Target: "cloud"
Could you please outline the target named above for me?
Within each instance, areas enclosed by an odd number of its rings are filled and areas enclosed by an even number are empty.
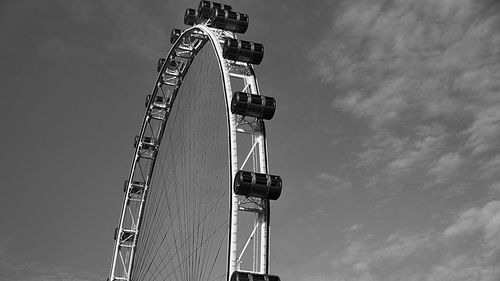
[[[445,262],[432,268],[427,280],[432,281],[452,280],[455,281],[468,281],[472,280],[485,281],[497,281],[500,275],[500,268],[491,265],[485,266],[475,257],[468,255],[459,255],[461,256],[451,257]]]
[[[396,135],[396,133],[386,130],[382,130],[376,134],[366,139],[363,145],[363,149],[358,155],[357,167],[366,167],[372,169],[375,173],[368,185],[371,187],[380,185],[386,188],[388,184],[392,186],[401,181],[408,181],[408,178],[416,174],[427,174],[430,166],[434,165],[433,173],[441,172],[440,179],[445,179],[445,164],[451,165],[447,156],[440,162],[438,157],[447,147],[450,136],[443,125],[437,124],[417,126],[411,131],[401,136]],[[446,166],[450,176],[452,172],[450,166]],[[410,186],[406,184],[403,186]]]
[[[498,107],[500,86],[500,24],[499,7],[491,2],[479,2],[471,0],[449,1],[424,0],[416,2],[411,0],[379,1],[359,0],[344,2],[334,14],[331,28],[323,35],[321,41],[310,51],[310,58],[314,65],[311,69],[311,75],[334,86],[333,107],[368,121],[371,127],[378,131],[384,129],[402,138],[406,128],[437,122],[465,138],[466,146],[473,154],[493,149],[495,139],[500,135],[500,111]],[[396,165],[407,165],[402,158]]]
[[[363,143],[355,166],[364,172],[371,186],[376,186],[384,200],[399,199],[386,209],[415,200],[417,222],[411,227],[423,226],[418,221],[429,213],[423,209],[443,215],[453,210],[462,209],[463,200],[449,200],[450,189],[460,188],[466,200],[484,200],[483,193],[489,185],[491,191],[499,189],[496,176],[500,170],[500,156],[497,156],[500,133],[500,5],[493,1],[454,0],[390,1],[353,0],[340,3],[332,14],[330,26],[309,53],[311,62],[310,76],[328,85],[330,89],[331,108],[366,123],[369,129],[362,133]],[[347,247],[332,259],[332,270],[347,280],[377,279],[386,280],[500,280],[500,201],[492,201],[480,206],[465,208],[447,225],[428,230],[424,233],[397,232],[384,240],[375,235],[353,240],[349,235]],[[441,186],[427,192],[420,189],[437,184]],[[357,235],[373,229],[370,225],[362,222],[365,227]],[[402,217],[414,211],[409,203],[406,212]],[[465,189],[469,186],[479,187],[473,191]],[[405,188],[406,193],[391,192]],[[373,233],[380,234],[378,227]]]
[[[349,189],[353,186],[349,181],[345,180],[334,175],[329,174],[324,172],[317,175],[311,180],[306,183],[306,188],[310,190],[314,193],[317,194],[329,196],[336,192],[343,190]]]
[[[344,97],[339,98],[334,101],[333,106],[352,113],[358,117],[373,117],[373,126],[378,127],[383,124],[399,118],[399,112],[407,107],[407,103],[399,91],[403,85],[408,81],[403,77],[399,77],[395,79],[389,79],[385,81],[381,81],[378,88],[371,96],[363,98],[363,95],[359,92],[354,92]]]
[[[14,259],[3,258],[0,262],[0,280],[19,281],[33,281],[37,280],[46,281],[93,281],[102,280],[103,277],[92,273],[82,271],[78,271],[70,267],[64,266],[44,265],[37,262],[23,262],[12,260]]]
[[[308,276],[301,279],[301,281],[345,281],[344,279],[340,279],[330,276],[319,274],[315,274],[317,275]]]
[[[431,246],[432,243],[430,235],[420,234],[403,235],[398,233],[396,233],[388,237],[386,241],[382,242],[380,247],[369,243],[371,241],[367,237],[351,242],[342,256],[343,257],[333,262],[334,266],[341,265],[357,265],[361,263],[368,267],[374,264],[379,264],[385,262],[397,262],[416,254],[417,252],[422,251]]]
[[[331,107],[366,123],[370,129],[363,132],[364,139],[356,166],[372,173],[366,177],[367,187],[396,189],[445,185],[439,192],[457,195],[466,193],[466,186],[489,186],[476,181],[478,164],[490,153],[498,153],[497,140],[500,136],[500,6],[491,1],[481,2],[470,0],[448,1],[425,0],[416,2],[409,0],[387,1],[354,0],[341,2],[333,13],[330,25],[309,53],[311,63],[310,76],[330,86]],[[479,175],[486,175],[487,169],[479,170]]]
[[[348,229],[349,232],[355,232],[360,230],[364,227],[362,225],[356,224],[354,225],[353,225],[350,227]]]
[[[492,192],[496,193],[500,193],[500,182],[497,182],[493,184],[489,187]]]
[[[476,154],[487,151],[497,146],[500,135],[500,105],[492,106],[482,109],[475,115],[475,119],[473,123],[465,132],[469,136],[467,140],[466,146],[471,149],[473,154]]]
[[[495,281],[500,277],[500,201],[490,201],[484,205],[463,210],[450,224],[441,231],[432,231],[424,233],[395,232],[384,240],[375,239],[374,235],[370,235],[350,241],[345,249],[332,259],[332,271],[337,272],[347,280],[368,277],[367,280],[443,280],[464,281],[472,280]]]
[[[500,173],[500,154],[497,154],[492,158],[480,164],[479,170],[483,179],[486,179],[494,176],[499,173]]]
[[[483,205],[464,209],[447,225],[440,229],[431,229],[425,232],[396,231],[384,239],[372,234],[366,234],[370,227],[368,226],[361,229],[358,224],[345,231],[364,231],[365,235],[359,238],[353,239],[349,236],[345,248],[341,251],[330,251],[320,259],[330,259],[330,265],[331,275],[326,271],[321,271],[322,275],[320,279],[329,275],[331,280],[386,280],[439,281],[443,280],[464,281],[472,280],[491,281],[497,281],[500,277],[500,201],[491,201]]]
[[[442,280],[465,281],[472,280],[495,281],[500,277],[500,201],[491,201],[483,206],[470,208],[461,212],[456,219],[441,232],[413,233],[394,233],[384,240],[378,242],[373,235],[368,235],[362,238],[350,241],[346,248],[332,260],[332,270],[347,280],[397,280]],[[464,237],[469,237],[474,239],[466,241]],[[468,244],[472,241],[472,245]]]
[[[486,241],[490,241],[494,239],[500,238],[500,201],[491,201],[481,208],[474,207],[461,212],[454,224],[448,226],[442,235],[446,238],[452,238],[472,235],[478,232],[482,232]]]
[[[463,254],[447,255],[440,264],[434,266],[429,276],[428,280],[455,280],[459,281],[474,280],[494,281],[499,280],[500,276],[500,201],[491,201],[480,207],[475,207],[469,208],[461,212],[453,222],[442,233],[444,245],[448,247],[452,245],[463,246]]]
[[[406,258],[410,257],[418,253],[427,249],[431,246],[432,242],[430,234],[404,235],[397,233],[390,236],[386,241],[391,244],[383,248],[373,251],[372,263],[377,262],[382,262],[386,260],[397,261],[401,261]]]
[[[93,273],[76,269],[68,266],[52,265],[44,264],[40,262],[30,261],[22,261],[14,257],[11,253],[12,249],[11,246],[12,240],[3,236],[0,242],[0,280],[19,281],[82,281],[92,281],[103,280],[103,276],[99,276]]]
[[[444,146],[447,135],[443,128],[440,126],[421,126],[416,129],[415,136],[411,139],[414,141],[408,144],[401,155],[391,161],[387,166],[387,170],[389,173],[396,174],[409,170],[414,165],[427,160],[434,155],[434,153]]]
[[[428,173],[436,177],[436,182],[441,183],[446,182],[453,174],[455,172],[459,169],[462,164],[464,160],[460,154],[455,152],[456,153],[449,153],[444,155],[438,160],[434,164],[430,169]]]
[[[363,146],[363,151],[359,155],[359,159],[358,166],[373,166],[381,162],[385,162],[396,157],[405,151],[406,147],[409,145],[410,139],[409,137],[399,137],[394,135],[386,130],[380,130],[379,132],[370,138],[364,141]]]
[[[374,241],[373,236],[369,236],[351,241],[349,243],[345,250],[338,255],[331,263],[334,272],[341,272],[347,281],[353,278],[361,280],[388,280],[383,276],[382,272],[386,272],[390,269],[400,269],[406,265],[405,261],[431,251],[436,242],[433,240],[434,236],[430,234],[409,234],[394,233],[388,237],[385,241]]]

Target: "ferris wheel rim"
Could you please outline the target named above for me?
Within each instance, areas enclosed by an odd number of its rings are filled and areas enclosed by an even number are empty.
[[[234,210],[238,208],[236,200],[232,190],[232,184],[235,175],[238,170],[237,153],[237,146],[235,118],[231,111],[231,107],[232,87],[226,59],[223,58],[223,52],[220,42],[220,31],[219,35],[212,29],[202,24],[199,24],[185,30],[172,46],[165,57],[166,62],[173,56],[184,38],[196,33],[202,34],[208,38],[199,49],[193,51],[193,56],[174,90],[172,94],[171,106],[175,106],[175,97],[182,86],[183,78],[189,70],[190,65],[195,59],[198,53],[202,48],[206,48],[205,44],[209,40],[216,55],[219,64],[219,68],[224,91],[226,109],[228,141],[228,152],[230,187],[230,216],[229,223],[231,226]],[[150,98],[147,107],[143,120],[139,136],[139,140],[143,140],[148,124],[150,117],[150,110],[161,87],[162,75],[168,64],[164,63],[157,79]],[[133,177],[140,151],[140,147],[138,145],[135,150],[133,159],[128,179],[129,184],[133,179]],[[268,171],[267,149],[264,126],[262,122],[263,152],[264,152],[263,161],[263,170]],[[253,68],[250,63],[245,66],[250,70],[250,74],[254,82],[254,91],[259,93],[257,82]],[[124,200],[120,222],[120,231],[124,230],[123,225],[128,194],[128,190]],[[231,271],[229,263],[235,263],[235,253],[229,253],[227,272],[227,278],[229,278]],[[136,235],[140,233],[142,217],[138,216]],[[114,263],[117,258],[117,253],[120,245],[117,238],[117,243],[115,244]],[[131,258],[132,260],[129,265],[128,277],[130,277],[134,255],[132,251]],[[149,179],[154,173],[155,158],[152,163],[151,171],[148,175]],[[225,36],[236,37],[232,33],[222,32]],[[158,139],[158,150],[161,146],[162,134]],[[110,276],[114,276],[114,265],[113,263]],[[228,237],[229,243],[236,240]],[[168,123],[168,115],[164,123]],[[146,186],[146,193],[149,186]],[[265,272],[267,275],[267,266]],[[228,246],[228,250],[232,248]]]

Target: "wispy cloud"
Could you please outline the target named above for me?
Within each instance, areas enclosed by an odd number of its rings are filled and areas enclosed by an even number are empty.
[[[485,159],[479,166],[479,170],[482,178],[486,179],[500,173],[500,154],[498,154],[493,157],[489,159]]]
[[[366,133],[356,166],[369,169],[372,174],[367,176],[367,186],[393,189],[427,187],[439,184],[448,184],[451,194],[463,194],[467,186],[483,186],[485,190],[491,183],[477,182],[477,175],[485,175],[494,167],[478,169],[485,157],[498,152],[497,140],[500,136],[500,22],[500,5],[493,2],[479,2],[471,0],[447,1],[426,0],[417,2],[409,0],[385,1],[354,0],[344,2],[335,10],[331,26],[323,35],[320,41],[309,53],[313,64],[310,75],[332,86],[331,99],[332,109],[341,111],[366,122],[371,130]],[[452,188],[461,189],[458,193],[451,192]]]
[[[399,77],[394,79],[389,79],[384,81],[380,81],[378,88],[371,90],[375,92],[369,96],[363,95],[363,93],[359,91],[355,91],[348,95],[335,99],[333,106],[352,113],[358,117],[367,117],[372,118],[372,123],[374,127],[379,127],[383,124],[399,119],[399,113],[407,107],[407,102],[404,97],[400,92],[400,90],[407,82],[405,77]]]
[[[367,137],[363,145],[363,149],[359,155],[357,166],[368,168],[376,173],[369,184],[371,186],[393,184],[400,182],[401,180],[406,181],[408,177],[418,174],[423,175],[429,174],[435,177],[435,182],[443,182],[453,175],[454,170],[459,168],[465,161],[462,156],[452,158],[450,153],[446,153],[448,142],[450,138],[450,133],[446,131],[445,127],[438,123],[433,124],[416,126],[399,137],[396,132],[392,132],[388,130],[382,130],[374,135]],[[429,180],[429,183],[421,186],[428,186],[432,183]]]
[[[358,224],[354,224],[354,226],[353,224],[350,228],[346,229],[350,232],[355,232],[360,230],[364,227],[363,226]]]
[[[494,183],[489,187],[492,192],[496,194],[500,194],[500,182],[496,182]]]
[[[348,181],[334,175],[323,172],[323,173],[318,174],[313,178],[306,183],[306,188],[312,191],[313,193],[321,195],[329,196],[336,192],[348,189],[352,187],[352,184]]]
[[[443,234],[445,238],[450,238],[466,236],[475,234],[477,232],[484,234],[484,238],[489,242],[492,239],[500,238],[500,201],[491,201],[481,208],[474,207],[461,212],[457,220],[445,230]]]
[[[11,254],[12,249],[10,243],[13,242],[3,236],[0,245],[0,280],[11,281],[33,281],[37,280],[46,281],[94,281],[103,280],[103,276],[99,276],[96,274],[66,266],[45,264],[37,261],[26,261],[20,260]]]
[[[435,176],[437,183],[443,183],[447,181],[460,167],[464,161],[462,157],[459,153],[453,152],[455,153],[448,153],[444,155],[436,161],[430,169],[428,174]]]
[[[468,129],[464,131],[468,136],[466,146],[471,149],[473,154],[476,154],[487,151],[496,146],[500,137],[500,104],[495,106],[488,106],[484,108],[478,110],[474,117],[474,122]],[[498,92],[494,94],[498,95]]]
[[[500,165],[498,142],[500,130],[500,5],[495,2],[479,2],[471,0],[376,1],[356,0],[343,2],[334,13],[331,27],[311,51],[310,58],[314,65],[311,69],[310,75],[331,86],[331,107],[366,122],[368,128],[355,166],[364,171],[369,186],[378,186],[377,190],[399,190],[406,188],[407,193],[399,197],[393,192],[384,192],[384,201],[392,198],[428,201],[434,204],[446,204],[438,208],[462,209],[461,205],[448,201],[447,194],[464,195],[469,185],[475,187],[473,198],[482,198],[481,193],[497,194]],[[500,202],[492,201],[481,206],[467,207],[445,227],[431,229],[424,233],[397,232],[385,240],[375,235],[349,241],[344,251],[332,259],[333,270],[346,280],[497,280],[500,276]],[[426,194],[414,190],[430,186],[439,186]],[[371,229],[366,226],[358,235]],[[439,194],[439,201],[431,197]],[[453,194],[452,189],[461,190]]]
[[[377,134],[365,140],[363,144],[363,151],[359,155],[359,159],[358,166],[374,166],[384,162],[391,161],[389,160],[394,159],[403,153],[406,149],[410,142],[410,136],[401,137],[393,135],[392,133],[386,130],[380,130]]]
[[[338,274],[338,279],[353,280],[457,280],[482,280],[495,281],[500,277],[500,201],[491,201],[483,205],[464,209],[441,230],[435,229],[419,233],[400,231],[393,233],[383,240],[372,234],[367,234],[363,237],[354,240],[349,239],[344,250],[334,255],[330,255],[332,272]]]
[[[497,7],[493,7],[489,13],[485,12],[486,5],[468,0],[458,1],[397,1],[390,4],[383,1],[360,1],[347,2],[336,15],[333,27],[318,46],[311,53],[311,58],[316,62],[313,73],[326,82],[331,82],[349,93],[334,98],[334,106],[358,116],[367,118],[375,128],[389,124],[411,120],[426,120],[440,116],[451,118],[465,114],[474,116],[479,115],[487,101],[498,100],[495,94],[499,87],[498,78],[499,61],[497,44],[499,40]]]
[[[9,259],[4,257],[0,263],[0,280],[19,281],[32,281],[36,280],[49,281],[93,281],[102,280],[103,277],[92,273],[82,271],[78,271],[70,267],[64,266],[45,265],[38,262],[22,262]]]
[[[387,171],[392,174],[400,174],[401,172],[405,172],[417,164],[427,160],[432,157],[443,148],[447,135],[442,126],[421,126],[416,128],[415,134],[412,138],[412,142],[408,143],[401,155],[392,160],[387,166]]]
[[[409,257],[419,252],[429,250],[425,248],[432,246],[431,236],[429,235],[416,234],[404,235],[399,233],[395,233],[388,237],[385,241],[381,242],[381,246],[377,248],[376,244],[370,243],[369,237],[354,241],[352,241],[341,258],[333,262],[333,266],[344,265],[355,265],[361,263],[366,264],[367,266],[379,263],[390,262],[397,262]]]
[[[403,266],[408,263],[404,262],[424,253],[432,251],[432,247],[436,244],[431,234],[409,234],[394,233],[388,237],[385,241],[374,241],[373,236],[368,236],[350,242],[346,249],[335,258],[331,263],[333,271],[342,273],[346,280],[354,278],[358,278],[362,280],[387,280],[387,276],[381,277],[380,271],[387,272],[387,269],[395,268]]]
[[[474,257],[469,255],[458,255],[460,256],[449,257],[446,261],[441,264],[434,266],[431,271],[426,280],[433,281],[449,280],[458,281],[480,280],[483,281],[493,281],[498,280],[500,273],[499,267],[491,266],[484,266],[481,261]]]
[[[445,229],[442,234],[447,246],[454,245],[462,246],[469,244],[462,250],[463,254],[447,255],[440,264],[435,266],[430,274],[429,280],[492,280],[498,280],[500,276],[500,201],[491,201],[481,207],[473,207],[465,210],[460,213],[452,224]]]

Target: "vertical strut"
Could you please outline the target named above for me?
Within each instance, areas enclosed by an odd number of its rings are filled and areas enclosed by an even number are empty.
[[[236,172],[238,171],[236,135],[236,123],[235,116],[229,113],[230,118],[230,127],[233,129],[230,129],[231,149],[231,179],[230,183],[231,204],[230,225],[229,229],[230,233],[229,257],[228,278],[234,271],[238,270],[237,255],[237,234],[238,200],[238,196],[234,192],[232,186]],[[232,97],[232,93],[227,94],[229,105],[230,101],[229,95]]]

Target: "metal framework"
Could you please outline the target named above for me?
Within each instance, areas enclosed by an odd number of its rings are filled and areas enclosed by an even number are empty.
[[[223,59],[222,45],[226,37],[237,38],[232,32],[210,28],[204,23],[186,29],[173,45],[167,55],[151,94],[146,103],[146,111],[140,132],[136,140],[135,151],[129,175],[124,187],[125,193],[119,225],[115,231],[115,243],[109,280],[129,280],[133,269],[135,249],[140,232],[144,205],[154,170],[157,155],[171,107],[174,106],[176,95],[192,62],[201,48],[210,46],[215,52],[219,63],[227,109],[230,164],[228,174],[231,178],[230,201],[228,252],[227,281],[234,271],[268,274],[269,268],[269,200],[235,195],[232,186],[236,172],[240,169],[261,173],[268,173],[266,142],[264,123],[262,119],[232,114],[230,109],[233,90],[259,95],[257,80],[251,64]],[[244,219],[245,215],[253,219]],[[243,223],[249,224],[243,227]],[[240,237],[247,240],[239,240]]]

